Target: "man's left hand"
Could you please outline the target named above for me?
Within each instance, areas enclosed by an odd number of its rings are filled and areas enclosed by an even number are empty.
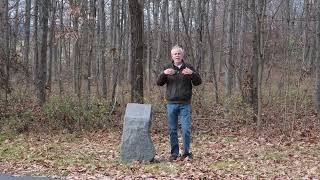
[[[190,69],[186,67],[187,68],[183,69],[182,74],[186,75],[190,75],[193,74],[193,71]]]

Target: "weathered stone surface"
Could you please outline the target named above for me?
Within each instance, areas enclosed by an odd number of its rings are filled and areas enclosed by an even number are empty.
[[[122,162],[126,162],[134,160],[152,161],[155,155],[155,150],[150,134],[150,130],[152,118],[152,110],[151,105],[143,104],[129,103],[127,105],[124,120],[121,148],[120,157]]]

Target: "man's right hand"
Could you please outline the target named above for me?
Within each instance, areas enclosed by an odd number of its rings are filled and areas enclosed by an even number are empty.
[[[169,75],[174,75],[175,74],[175,70],[171,68],[167,68],[169,69],[164,70],[164,74]]]

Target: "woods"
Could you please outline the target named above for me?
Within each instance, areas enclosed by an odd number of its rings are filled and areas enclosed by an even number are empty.
[[[157,138],[162,139],[158,133],[165,131],[165,89],[156,85],[156,79],[163,70],[164,65],[171,62],[170,50],[177,44],[185,50],[184,61],[193,65],[203,80],[202,85],[193,89],[193,93],[191,105],[192,133],[206,134],[210,140],[221,132],[226,136],[250,136],[250,145],[254,146],[251,137],[256,137],[259,145],[261,139],[272,142],[277,137],[280,143],[296,143],[301,140],[318,142],[320,122],[319,118],[320,102],[320,1],[308,0],[45,0],[0,0],[0,143],[2,133],[22,134],[27,133],[61,133],[121,131],[124,109],[127,103],[140,103],[151,104],[154,112],[153,132]],[[225,147],[223,137],[215,147]],[[159,146],[164,143],[159,140]]]
[[[152,102],[148,96],[160,91],[155,85],[155,80],[164,64],[170,61],[169,52],[171,47],[178,44],[186,50],[185,61],[193,63],[207,83],[196,91],[209,94],[205,101],[224,105],[226,115],[230,114],[233,98],[240,96],[243,103],[251,107],[250,117],[260,130],[266,121],[263,115],[265,104],[274,103],[271,99],[283,97],[281,113],[285,123],[291,118],[296,122],[298,106],[307,106],[298,99],[309,94],[315,97],[308,100],[315,102],[314,109],[318,109],[319,84],[311,85],[313,81],[318,82],[318,31],[319,9],[316,2],[307,0],[263,1],[248,0],[236,1],[219,1],[215,0],[199,1],[190,0],[184,1],[153,0],[137,2],[121,0],[103,1],[89,0],[73,1],[54,0],[42,2],[36,0],[2,1],[1,8],[1,102],[8,105],[16,96],[16,92],[22,91],[25,97],[36,97],[39,106],[43,106],[53,97],[72,97],[80,107],[83,103],[87,109],[97,100],[109,105],[112,113],[118,105],[123,106],[129,102]],[[292,105],[294,112],[288,112]],[[289,94],[295,91],[293,97]],[[202,100],[202,106],[206,103]]]

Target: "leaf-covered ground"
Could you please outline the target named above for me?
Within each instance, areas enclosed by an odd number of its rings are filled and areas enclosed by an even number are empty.
[[[157,116],[153,125],[151,134],[156,150],[156,163],[149,163],[133,162],[129,164],[123,164],[119,161],[121,134],[121,128],[116,128],[104,132],[63,134],[54,135],[42,134],[24,134],[18,135],[0,134],[0,172],[22,175],[61,177],[68,179],[192,179],[216,178],[237,179],[263,179],[267,178],[284,179],[305,179],[320,178],[320,146],[318,136],[302,133],[290,138],[283,135],[275,137],[259,135],[245,125],[223,119],[194,116],[193,120],[191,148],[194,156],[193,161],[186,161],[168,162],[169,148],[168,134],[163,114]]]

